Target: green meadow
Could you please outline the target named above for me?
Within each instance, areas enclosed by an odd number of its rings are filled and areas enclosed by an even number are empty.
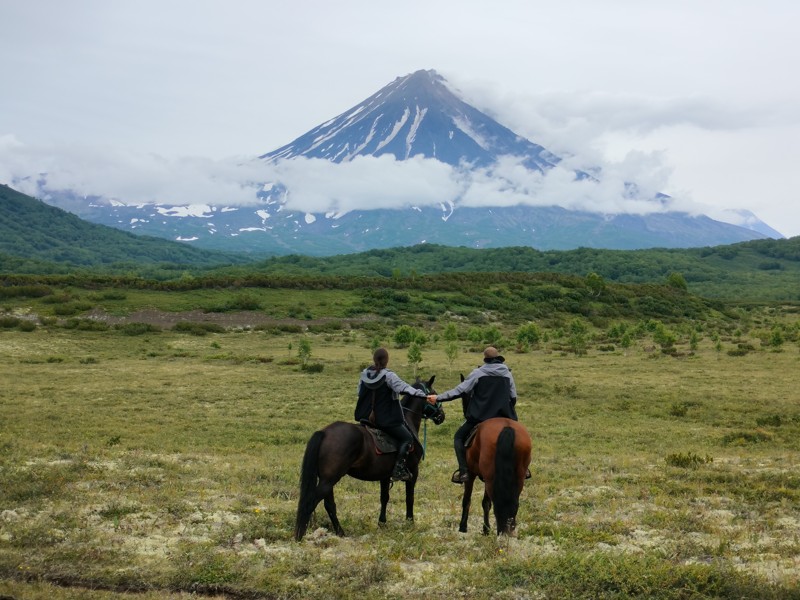
[[[793,307],[764,307],[660,319],[643,315],[600,319],[574,312],[523,320],[502,312],[367,314],[361,297],[349,290],[276,289],[168,291],[65,288],[49,295],[5,298],[0,316],[0,597],[15,599],[287,598],[800,598],[800,318]],[[519,417],[533,437],[532,478],[525,483],[515,538],[481,535],[481,484],[476,484],[468,534],[458,533],[462,488],[448,481],[455,467],[451,437],[461,422],[459,402],[446,404],[447,421],[422,432],[428,446],[416,492],[415,523],[406,523],[403,484],[393,486],[387,525],[378,526],[379,485],[346,478],[335,487],[339,515],[347,537],[334,536],[321,505],[304,541],[292,539],[301,457],[310,434],[334,420],[351,420],[358,376],[378,343],[390,349],[390,367],[407,380],[436,374],[435,390],[447,390],[479,363],[486,343],[498,344],[517,380]],[[199,309],[211,320],[222,313],[231,316],[228,326],[174,325],[165,313]],[[146,309],[161,315],[161,325],[113,321]],[[418,301],[432,307],[437,292],[428,291]],[[413,292],[398,305],[416,305]]]

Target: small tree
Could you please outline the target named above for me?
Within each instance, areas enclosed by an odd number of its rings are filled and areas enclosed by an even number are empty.
[[[484,340],[490,345],[497,346],[500,342],[502,338],[502,333],[497,326],[493,325],[487,327],[483,333]]]
[[[662,323],[659,322],[653,334],[653,341],[660,345],[663,353],[670,353],[674,351],[674,345],[677,339],[676,335],[665,327]]]
[[[770,345],[774,351],[779,351],[785,340],[782,330],[777,326],[772,329],[770,337]]]
[[[302,367],[306,367],[311,357],[312,349],[310,340],[304,338],[299,342],[298,347],[298,358],[300,359]]]
[[[688,290],[688,285],[684,277],[681,273],[677,272],[671,272],[667,278],[667,285],[673,288],[684,290]]]
[[[452,371],[453,364],[458,356],[459,350],[458,344],[454,341],[450,341],[445,344],[445,354],[447,358],[450,371]]]
[[[422,354],[420,346],[416,343],[412,343],[409,348],[407,353],[408,361],[412,365],[413,369],[413,373],[416,378],[418,367],[422,360]]]
[[[586,283],[587,287],[590,291],[591,295],[596,297],[601,295],[605,288],[605,282],[603,278],[595,272],[592,272],[587,275],[586,279]]]
[[[446,341],[451,342],[457,341],[458,337],[458,332],[455,323],[448,323],[445,328],[443,336]]]
[[[539,328],[535,323],[531,322],[520,327],[516,333],[516,342],[522,347],[535,347],[539,342],[541,338],[541,333]]]
[[[408,325],[401,325],[395,330],[394,337],[394,341],[398,348],[403,348],[408,346],[414,342],[418,335],[414,328]]]
[[[689,341],[690,345],[690,349],[693,351],[697,350],[700,338],[698,333],[696,332],[698,331],[693,330],[690,336],[690,340]]]

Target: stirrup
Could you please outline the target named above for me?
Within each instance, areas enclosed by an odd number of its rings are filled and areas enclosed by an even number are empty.
[[[457,484],[463,484],[469,480],[469,475],[467,471],[465,471],[462,473],[460,469],[456,469],[451,477],[451,482]]]
[[[525,479],[530,479],[532,476],[530,469],[526,469],[526,472]]]
[[[390,481],[410,481],[413,477],[412,473],[409,470],[404,464],[402,467],[395,467],[390,477]]]

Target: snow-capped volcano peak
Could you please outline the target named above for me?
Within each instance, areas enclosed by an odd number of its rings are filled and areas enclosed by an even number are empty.
[[[542,171],[560,160],[540,146],[522,138],[462,100],[449,88],[445,79],[433,70],[420,70],[395,80],[353,108],[318,126],[289,144],[260,157],[269,161],[300,156],[346,162],[358,156],[391,154],[400,161],[419,155],[453,165],[465,162],[478,166],[490,165],[503,155],[522,156],[527,167]]]

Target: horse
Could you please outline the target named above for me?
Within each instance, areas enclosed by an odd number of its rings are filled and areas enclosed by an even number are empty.
[[[469,478],[464,484],[464,492],[462,500],[462,513],[459,529],[460,533],[466,533],[474,481],[476,477],[484,481],[483,512],[483,534],[488,535],[491,531],[489,521],[489,513],[494,504],[497,534],[514,535],[519,501],[531,459],[532,442],[529,433],[521,423],[508,418],[496,417],[480,423],[466,454]],[[461,395],[465,416],[472,393]]]
[[[312,434],[307,444],[301,467],[300,489],[294,534],[295,541],[302,540],[317,505],[322,501],[337,536],[346,535],[337,517],[333,486],[345,475],[364,481],[380,481],[380,507],[379,524],[385,524],[391,479],[397,453],[378,454],[372,436],[364,425],[337,421]],[[422,418],[431,418],[438,426],[445,418],[440,405],[430,405],[425,398],[405,395],[401,401],[406,417],[406,421],[417,437]],[[414,492],[423,450],[417,440],[406,464],[412,476],[406,483],[406,519],[413,522]],[[430,394],[436,393],[432,390],[435,374],[426,383],[417,378],[413,386]]]

